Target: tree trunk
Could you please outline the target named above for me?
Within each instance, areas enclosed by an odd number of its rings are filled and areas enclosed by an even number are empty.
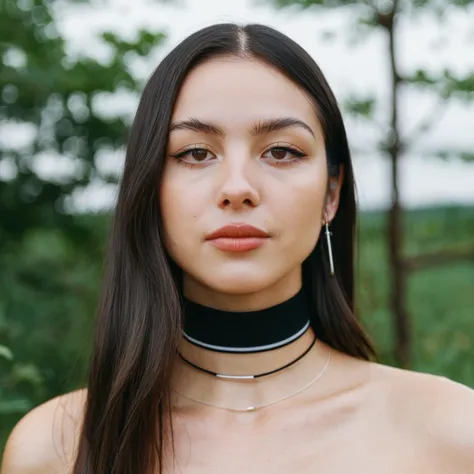
[[[406,276],[403,258],[403,230],[402,213],[398,183],[399,183],[399,158],[402,150],[398,120],[398,101],[400,86],[400,77],[397,70],[395,36],[395,21],[398,8],[398,1],[394,0],[392,13],[385,17],[385,22],[384,26],[387,30],[389,38],[389,54],[392,77],[391,112],[391,135],[388,140],[387,147],[391,162],[391,207],[389,213],[388,238],[389,246],[389,258],[391,274],[390,297],[390,307],[393,318],[393,322],[395,337],[394,355],[397,362],[401,367],[409,368],[411,359],[411,326],[406,305]]]

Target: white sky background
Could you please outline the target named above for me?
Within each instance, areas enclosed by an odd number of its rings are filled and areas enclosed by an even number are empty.
[[[387,107],[389,89],[387,44],[383,34],[371,33],[368,39],[355,45],[350,33],[355,12],[347,10],[320,10],[300,12],[286,9],[279,11],[265,4],[259,5],[252,0],[184,0],[163,4],[153,0],[102,0],[86,5],[63,8],[60,2],[56,4],[60,30],[67,39],[71,54],[86,54],[106,62],[110,51],[96,36],[104,30],[116,31],[131,40],[139,28],[167,32],[167,42],[147,61],[138,61],[132,65],[139,77],[148,78],[161,58],[190,33],[215,22],[262,23],[275,27],[295,40],[311,54],[323,71],[340,102],[352,93],[363,95],[374,94],[381,99],[377,114],[380,125],[358,123],[347,116],[346,121],[351,147],[354,152],[354,162],[360,205],[364,209],[385,208],[390,199],[389,164],[375,152],[375,141],[385,129],[389,111]],[[474,152],[474,100],[469,105],[453,101],[451,106],[440,116],[434,129],[420,140],[415,149],[401,161],[401,191],[403,203],[408,207],[450,203],[474,204],[474,163],[423,158],[429,150],[457,148]],[[441,27],[435,18],[426,16],[406,20],[400,25],[399,62],[402,71],[412,71],[421,67],[437,73],[447,68],[458,74],[474,70],[474,7],[468,13],[452,10]],[[405,94],[400,104],[402,129],[407,135],[426,117],[438,112],[433,97],[416,92]],[[94,182],[86,192],[78,192],[75,197],[76,206],[82,210],[96,210],[113,204],[116,189]],[[133,116],[138,98],[121,95],[114,98],[103,98],[98,101],[106,114],[116,112]],[[43,157],[38,166],[45,175],[61,168],[59,158]],[[120,167],[124,156],[104,154],[98,164],[108,169]],[[338,35],[328,41],[321,38],[325,31],[334,31]]]

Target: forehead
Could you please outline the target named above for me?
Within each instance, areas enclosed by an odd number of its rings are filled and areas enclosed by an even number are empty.
[[[184,120],[190,117],[207,118],[215,121],[248,124],[263,117],[292,116],[308,122],[317,129],[319,125],[314,104],[311,98],[300,88],[283,74],[273,67],[255,59],[246,59],[231,57],[214,58],[201,64],[191,71],[185,80],[177,99],[173,114],[173,120]]]

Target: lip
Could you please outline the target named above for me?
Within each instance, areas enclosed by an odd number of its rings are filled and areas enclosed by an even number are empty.
[[[268,238],[269,234],[261,229],[255,227],[248,224],[233,224],[224,226],[216,230],[207,236],[205,240],[211,240],[223,238],[235,239],[254,238]]]
[[[253,250],[264,244],[269,235],[267,232],[253,226],[246,224],[231,224],[218,229],[206,237],[206,240],[220,250],[231,252],[243,252]]]

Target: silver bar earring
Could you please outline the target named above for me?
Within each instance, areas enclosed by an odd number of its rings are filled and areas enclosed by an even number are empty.
[[[325,231],[328,249],[329,260],[330,266],[330,275],[333,276],[334,274],[334,264],[332,251],[331,240],[330,236],[333,234],[329,230],[328,224],[329,223],[325,222]]]

